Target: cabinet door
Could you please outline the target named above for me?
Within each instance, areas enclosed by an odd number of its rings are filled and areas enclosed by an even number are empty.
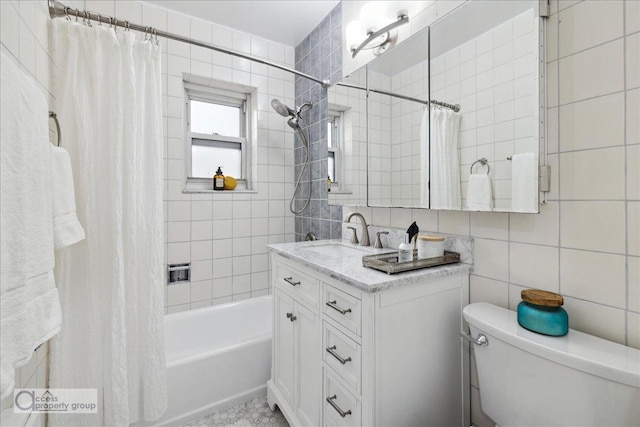
[[[321,341],[319,317],[312,311],[297,303],[294,303],[297,318],[295,322],[296,348],[296,371],[297,389],[296,412],[301,422],[306,426],[320,426],[321,396],[321,383],[320,354],[319,350]]]
[[[274,321],[275,377],[275,383],[289,405],[293,406],[294,386],[294,323],[291,319],[295,316],[292,298],[275,288],[274,291],[274,307],[275,317]]]

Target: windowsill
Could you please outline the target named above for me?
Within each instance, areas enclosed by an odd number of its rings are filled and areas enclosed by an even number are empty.
[[[213,180],[205,178],[188,178],[182,190],[182,194],[258,194],[256,190],[246,189],[246,180],[238,180],[237,187],[233,190],[213,190]]]
[[[259,193],[255,190],[240,189],[232,190],[220,190],[188,188],[184,188],[182,191],[183,194],[194,194],[198,193],[215,194],[256,194]]]

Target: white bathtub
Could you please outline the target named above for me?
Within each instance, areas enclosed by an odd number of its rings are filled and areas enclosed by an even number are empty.
[[[167,361],[168,411],[155,425],[174,425],[191,421],[221,409],[240,403],[265,392],[267,381],[270,377],[272,330],[272,296],[264,296],[165,316],[165,340]]]

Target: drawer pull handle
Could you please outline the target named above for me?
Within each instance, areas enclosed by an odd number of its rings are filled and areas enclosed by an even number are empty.
[[[344,411],[333,401],[338,397],[334,394],[333,396],[329,397],[326,398],[326,401],[339,413],[341,417],[345,417],[352,414],[351,410]]]
[[[294,286],[300,285],[302,283],[299,281],[294,281],[292,277],[287,277],[289,278],[284,278],[284,282],[285,281],[291,285]]]
[[[337,301],[335,300],[327,302],[326,301],[326,305],[330,307],[344,315],[352,311],[350,308],[344,309],[343,309],[338,306],[337,305]]]
[[[335,352],[336,348],[335,344],[334,346],[328,347],[327,346],[326,351],[338,360],[343,365],[352,360],[350,356],[345,359],[343,358]]]
[[[298,318],[292,313],[286,313],[286,317],[292,322],[296,320]]]

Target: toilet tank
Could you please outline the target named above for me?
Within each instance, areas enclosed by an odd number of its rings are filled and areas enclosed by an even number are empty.
[[[570,329],[568,335],[561,337],[553,337],[537,334],[518,326],[517,313],[488,303],[475,303],[463,308],[464,319],[469,323],[472,337],[484,334],[488,339],[488,345],[473,345],[477,368],[482,410],[500,426],[640,426],[640,350],[631,348]]]

